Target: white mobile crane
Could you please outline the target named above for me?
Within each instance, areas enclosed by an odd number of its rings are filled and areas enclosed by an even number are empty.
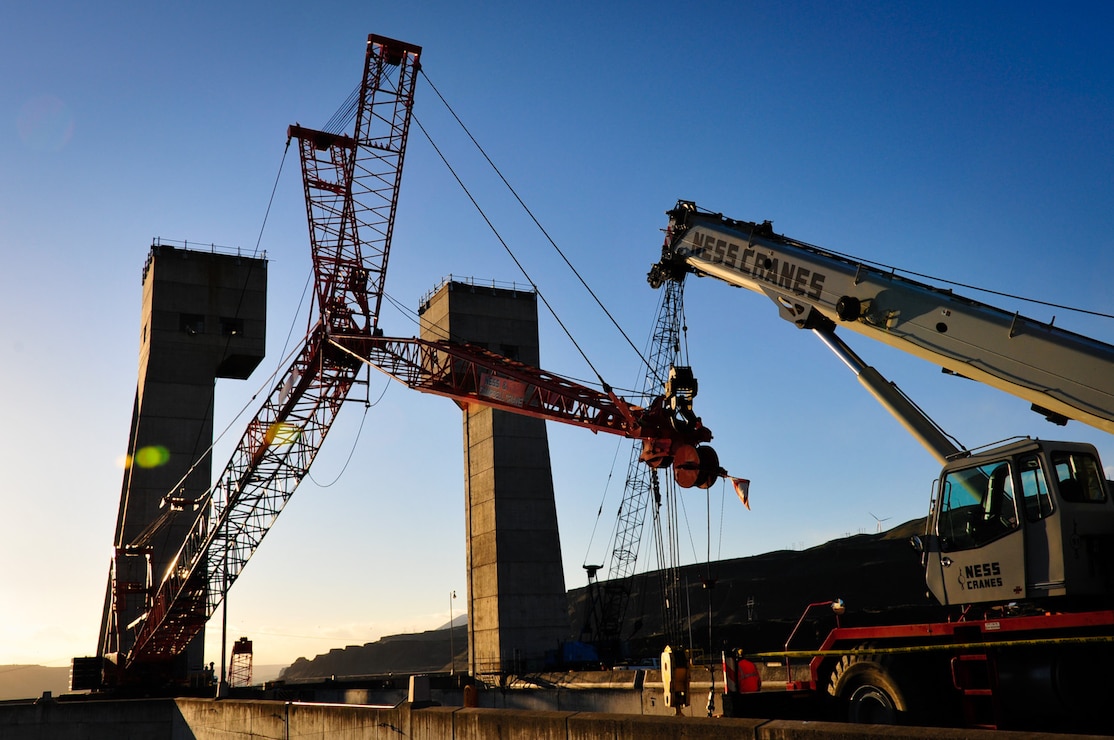
[[[1114,646],[1114,486],[1105,479],[1097,452],[1092,445],[1029,438],[975,453],[959,448],[911,401],[836,336],[836,327],[845,328],[928,360],[949,372],[983,382],[1026,400],[1051,421],[1064,425],[1069,418],[1114,433],[1114,346],[960,296],[774,233],[770,223],[739,222],[682,200],[670,211],[662,257],[648,275],[652,287],[691,274],[710,276],[769,297],[785,320],[815,333],[857,376],[862,384],[940,461],[944,468],[935,486],[925,533],[912,541],[922,560],[928,592],[951,613],[935,621],[864,627],[838,626],[811,652],[808,681],[790,682],[787,687],[835,701],[848,718],[859,721],[918,722],[994,727],[1114,729],[1114,720],[1102,716],[1114,686],[1108,667]]]

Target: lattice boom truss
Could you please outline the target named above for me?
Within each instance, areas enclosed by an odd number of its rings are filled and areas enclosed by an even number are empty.
[[[288,133],[299,142],[320,318],[302,348],[246,430],[183,545],[149,603],[126,664],[148,668],[181,653],[205,625],[308,470],[364,362],[374,366],[417,390],[642,440],[642,460],[655,468],[671,465],[675,453],[710,440],[712,434],[695,419],[679,419],[662,396],[644,409],[627,403],[607,388],[604,393],[474,346],[413,339],[387,339],[379,335],[378,320],[421,48],[371,35],[353,137],[292,126]]]
[[[128,664],[157,662],[177,656],[202,629],[307,472],[362,365],[327,341],[330,332],[341,331],[371,336],[377,324],[421,48],[374,35],[369,40],[353,137],[291,126],[290,136],[299,140],[317,295],[320,320],[245,432],[174,561],[155,592],[128,657]]]
[[[675,423],[674,417],[660,396],[646,408],[629,404],[612,392],[599,391],[476,346],[445,341],[338,335],[331,338],[333,345],[349,353],[352,358],[369,364],[416,390],[535,417],[564,423],[644,441],[644,448],[669,451],[683,445],[694,445],[711,440],[711,432],[701,424],[690,426]],[[644,462],[656,467],[669,462],[644,458]]]

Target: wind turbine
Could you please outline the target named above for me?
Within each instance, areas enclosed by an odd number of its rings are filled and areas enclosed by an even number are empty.
[[[882,532],[882,523],[889,520],[891,517],[880,518],[876,516],[872,513],[868,512],[872,518],[874,518],[877,524],[876,532]]]

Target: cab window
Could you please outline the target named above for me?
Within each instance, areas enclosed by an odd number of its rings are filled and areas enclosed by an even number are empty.
[[[1011,466],[1006,460],[950,472],[942,482],[940,511],[937,523],[937,533],[941,540],[941,549],[951,551],[979,547],[1017,528],[1018,522]]]
[[[1103,476],[1096,459],[1091,454],[1076,452],[1057,452],[1052,454],[1052,462],[1060,493],[1065,501],[1074,502],[1100,503],[1106,500],[1102,482]]]
[[[1028,521],[1036,522],[1050,515],[1053,509],[1051,495],[1040,457],[1036,455],[1030,455],[1020,459],[1018,463],[1023,505],[1025,516]]]

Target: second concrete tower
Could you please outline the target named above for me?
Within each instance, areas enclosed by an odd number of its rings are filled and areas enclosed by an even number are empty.
[[[463,435],[464,439],[470,671],[472,675],[498,675],[541,669],[547,652],[552,653],[569,634],[569,620],[545,421],[471,404],[463,409]],[[537,300],[534,292],[451,280],[442,284],[422,305],[422,338],[473,343],[533,366],[539,366]]]

